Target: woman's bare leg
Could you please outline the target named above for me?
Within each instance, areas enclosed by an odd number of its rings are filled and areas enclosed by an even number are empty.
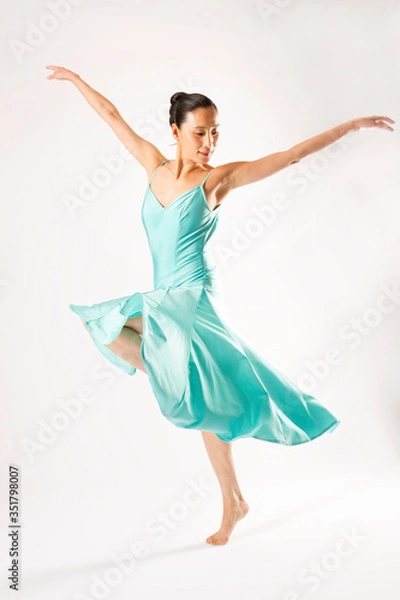
[[[128,318],[125,325],[116,339],[109,344],[105,344],[105,346],[118,356],[132,365],[144,372],[147,373],[141,357],[140,350],[142,339],[139,334],[142,334],[142,324],[141,313],[132,318]],[[85,328],[89,331],[85,323],[82,322]]]
[[[227,543],[236,523],[246,515],[249,510],[249,506],[243,497],[237,480],[232,457],[232,442],[223,442],[213,432],[201,431],[203,439],[210,462],[218,479],[222,494],[223,504],[223,514],[221,526],[218,532],[208,537],[206,541],[211,544],[222,545]],[[137,368],[146,373],[140,353],[140,348],[142,340],[139,334],[143,334],[141,313],[127,320],[118,337],[112,342],[106,346],[119,356]]]
[[[243,497],[237,479],[233,462],[232,451],[232,442],[224,442],[217,437],[214,433],[206,431],[201,431],[206,450],[211,463],[220,485],[223,503],[223,515],[220,530],[206,539],[207,543],[218,545],[226,544],[237,522],[245,516],[249,510],[249,506]]]
[[[124,326],[121,331],[121,332],[115,340],[109,344],[104,344],[107,348],[127,362],[144,372],[147,373],[141,357],[140,350],[142,340],[140,336],[137,332],[126,326]]]

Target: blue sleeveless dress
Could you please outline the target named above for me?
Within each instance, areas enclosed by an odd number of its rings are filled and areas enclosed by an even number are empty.
[[[201,184],[185,192],[164,208],[150,189],[152,179],[165,160],[155,170],[146,189],[141,214],[153,261],[154,289],[87,306],[72,304],[68,305],[87,326],[98,349],[108,360],[129,375],[134,375],[137,369],[106,348],[120,333],[127,318],[142,314],[143,332],[140,352],[152,390],[163,415],[176,426],[214,432],[220,439],[226,442],[239,438],[249,437],[285,445],[295,445],[310,441],[326,432],[332,432],[341,422],[314,397],[302,391],[262,354],[254,349],[236,333],[227,316],[215,266],[209,254],[207,244],[217,227],[220,204],[212,211],[206,199],[203,186],[212,169]]]

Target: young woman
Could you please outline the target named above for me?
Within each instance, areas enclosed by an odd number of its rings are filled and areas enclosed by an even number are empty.
[[[337,427],[340,421],[314,397],[302,391],[262,354],[254,349],[235,332],[225,315],[217,273],[208,253],[207,243],[217,227],[221,206],[231,190],[263,179],[331,144],[346,134],[364,127],[377,127],[392,131],[393,120],[382,115],[353,119],[284,151],[274,153],[252,161],[235,161],[212,168],[210,162],[218,143],[219,133],[218,111],[216,105],[204,94],[177,92],[171,98],[169,125],[177,143],[175,159],[167,159],[155,145],[139,136],[125,121],[112,103],[92,88],[77,74],[60,66],[48,65],[54,72],[47,78],[71,81],[146,171],[149,181],[144,197],[141,216],[148,240],[154,266],[154,289],[87,306],[69,304],[70,308],[79,316],[100,352],[109,360],[131,376],[139,369],[146,373],[162,414],[177,426],[201,430],[207,453],[219,482],[222,494],[223,514],[220,530],[205,540],[212,544],[226,544],[236,523],[246,515],[249,509],[238,484],[232,457],[232,441],[243,436],[286,445],[304,444]]]

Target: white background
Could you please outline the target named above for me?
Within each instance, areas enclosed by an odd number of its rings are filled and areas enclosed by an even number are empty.
[[[269,600],[390,598],[398,595],[400,406],[399,373],[400,350],[399,195],[399,5],[395,0],[271,1],[224,0],[116,1],[44,2],[24,0],[1,8],[2,113],[0,271],[2,416],[1,421],[1,586],[8,593],[8,464],[18,465],[20,473],[20,598],[32,600],[94,598],[216,598]],[[298,382],[311,382],[313,392],[342,422],[335,432],[301,446],[285,447],[252,439],[238,439],[233,448],[238,480],[252,510],[237,526],[227,547],[212,548],[203,540],[219,528],[222,508],[218,486],[198,431],[179,429],[163,418],[144,372],[130,378],[102,358],[68,303],[89,304],[153,289],[152,264],[139,214],[147,180],[143,168],[125,155],[120,171],[92,188],[92,198],[75,203],[83,181],[99,182],[95,175],[109,157],[123,151],[121,143],[70,82],[47,79],[47,64],[66,66],[114,103],[136,131],[157,145],[168,158],[176,156],[168,120],[169,97],[177,90],[206,93],[219,107],[220,140],[211,164],[253,159],[287,148],[350,119],[370,115],[387,115],[396,121],[393,132],[364,128],[268,179],[233,191],[221,205],[218,227],[211,245],[222,283],[227,311],[238,332]],[[128,552],[141,539],[149,550],[121,576],[114,558]],[[75,400],[82,413],[58,431],[51,425],[66,403]],[[195,506],[185,507],[188,487],[202,480],[208,487]],[[163,511],[172,514],[162,540],[149,529]],[[334,348],[342,360],[315,375],[311,372]],[[340,540],[356,531],[361,539],[339,554]],[[309,572],[313,561],[322,565],[311,586],[300,575]],[[273,212],[274,197],[286,198],[285,210]],[[260,211],[272,215],[270,221],[255,220]]]

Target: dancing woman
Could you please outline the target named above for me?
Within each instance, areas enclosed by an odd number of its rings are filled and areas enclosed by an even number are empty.
[[[171,97],[169,117],[171,133],[177,144],[175,159],[169,159],[153,144],[136,133],[122,117],[115,105],[91,87],[77,74],[63,67],[47,65],[53,72],[48,78],[72,82],[90,105],[111,128],[122,143],[146,171],[149,182],[145,192],[141,216],[148,240],[154,266],[154,289],[100,302],[89,306],[70,304],[70,308],[79,316],[99,351],[111,362],[131,376],[139,369],[146,373],[162,414],[176,426],[200,430],[211,463],[221,488],[223,513],[220,529],[206,540],[209,544],[226,545],[237,522],[245,516],[249,509],[238,484],[232,457],[232,441],[243,436],[290,446],[308,442],[336,428],[341,421],[314,397],[302,391],[262,353],[257,351],[238,335],[225,315],[217,272],[207,250],[207,244],[217,226],[221,206],[233,189],[259,181],[326,147],[350,132],[373,127],[393,131],[393,120],[382,115],[352,119],[290,148],[252,161],[237,161],[211,167],[210,163],[219,139],[219,114],[216,104],[204,94],[177,92]]]

